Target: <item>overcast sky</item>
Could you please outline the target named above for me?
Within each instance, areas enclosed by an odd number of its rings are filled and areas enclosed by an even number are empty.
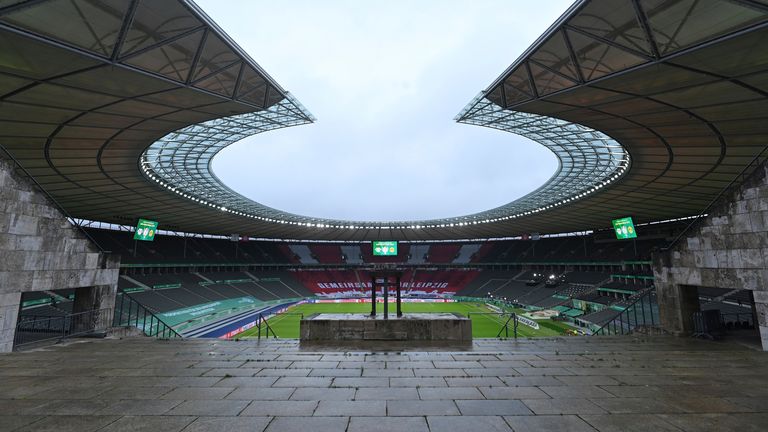
[[[214,172],[226,184],[243,195],[271,207],[308,216],[371,221],[409,220],[458,216],[501,206],[537,188],[555,172],[557,159],[549,150],[527,139],[491,129],[454,123],[453,117],[510,64],[570,6],[571,0],[524,1],[494,0],[450,1],[316,1],[197,0],[198,4],[278,82],[300,100],[319,120],[314,124],[273,131],[250,137],[223,150],[213,161]]]

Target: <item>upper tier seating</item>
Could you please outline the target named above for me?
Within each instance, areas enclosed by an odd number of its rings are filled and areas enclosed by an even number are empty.
[[[308,246],[304,244],[289,244],[289,248],[293,254],[297,256],[300,262],[304,264],[315,264],[319,263]]]
[[[410,246],[410,255],[407,262],[411,264],[421,264],[426,262],[425,258],[431,246],[423,244],[416,244]]]
[[[460,264],[466,263],[470,263],[475,255],[481,248],[483,244],[463,244],[460,248],[456,257],[453,261],[453,263]]]
[[[309,248],[314,258],[321,263],[326,264],[340,264],[344,262],[341,249],[338,245],[332,244],[310,244]]]
[[[345,262],[348,264],[361,264],[363,263],[361,247],[358,245],[341,245],[341,252],[345,258]]]
[[[427,255],[429,263],[451,263],[457,256],[461,247],[461,244],[434,244],[429,247]]]

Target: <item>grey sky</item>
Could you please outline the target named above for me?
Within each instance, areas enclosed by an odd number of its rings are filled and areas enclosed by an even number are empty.
[[[504,204],[537,188],[553,174],[558,164],[554,155],[540,145],[511,134],[480,127],[456,124],[452,118],[530,45],[570,5],[570,0],[520,1],[499,0],[414,2],[404,1],[308,1],[198,0],[198,4],[285,88],[293,93],[319,120],[315,124],[274,131],[248,138],[227,148],[214,159],[214,172],[228,186],[252,199],[274,208],[310,216],[359,220],[407,220],[456,216],[477,212]]]

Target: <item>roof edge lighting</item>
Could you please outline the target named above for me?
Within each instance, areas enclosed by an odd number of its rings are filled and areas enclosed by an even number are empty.
[[[481,92],[456,118],[457,122],[494,128],[517,134],[535,141],[553,151],[560,161],[560,168],[543,186],[521,198],[494,209],[460,217],[415,221],[355,221],[314,218],[280,211],[251,200],[226,187],[211,171],[211,161],[220,150],[249,136],[275,129],[311,123],[316,119],[288,93],[286,98],[267,110],[211,120],[183,128],[167,135],[152,144],[141,157],[140,168],[145,177],[181,197],[211,208],[263,222],[292,225],[316,229],[375,229],[416,230],[466,226],[501,222],[546,211],[586,197],[621,178],[629,170],[630,160],[628,152],[617,142],[603,133],[584,126],[555,118],[503,109],[491,101]]]

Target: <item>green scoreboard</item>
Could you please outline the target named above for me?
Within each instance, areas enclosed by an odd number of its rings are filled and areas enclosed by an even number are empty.
[[[636,231],[631,217],[626,217],[613,220],[612,219],[612,223],[617,239],[629,239],[637,237]]]
[[[397,241],[372,241],[373,255],[376,256],[396,256],[398,253],[398,245]]]
[[[158,222],[143,219],[139,219],[134,236],[134,240],[152,241],[157,231]]]

